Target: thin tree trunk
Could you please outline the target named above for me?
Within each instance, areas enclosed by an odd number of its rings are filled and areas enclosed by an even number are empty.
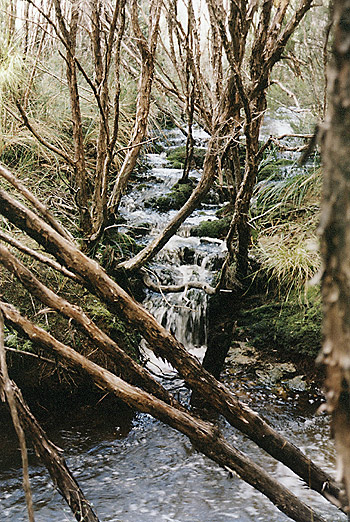
[[[117,211],[121,199],[126,189],[127,184],[134,168],[146,135],[151,99],[151,91],[152,87],[155,63],[155,56],[159,33],[159,24],[162,2],[159,0],[151,3],[150,10],[155,12],[150,12],[149,23],[150,23],[149,32],[149,41],[147,41],[141,30],[138,20],[138,7],[137,0],[132,0],[131,11],[131,20],[141,57],[141,75],[139,84],[136,111],[136,119],[130,144],[130,148],[127,153],[112,190],[109,203],[109,214],[113,216]]]
[[[27,446],[23,429],[19,416],[16,403],[13,386],[8,374],[4,341],[4,316],[0,310],[0,397],[4,400],[6,399],[11,416],[14,428],[18,438],[21,453],[23,474],[23,486],[26,502],[29,522],[35,522],[34,515],[33,501],[30,484]]]

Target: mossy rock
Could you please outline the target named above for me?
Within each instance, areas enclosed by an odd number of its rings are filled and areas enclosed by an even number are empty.
[[[242,311],[239,316],[238,324],[243,336],[248,337],[253,346],[263,351],[276,350],[286,358],[290,358],[296,361],[300,360],[304,357],[315,359],[321,347],[321,330],[322,314],[321,299],[318,291],[310,290],[306,299],[302,303],[297,296],[292,297],[286,302],[271,301],[255,308]]]
[[[185,161],[186,157],[186,146],[180,146],[170,150],[167,153],[167,160],[172,164],[170,165],[174,168],[180,169],[184,168]],[[203,167],[204,160],[206,152],[206,149],[202,148],[194,147],[193,156],[192,161],[191,168],[195,168],[200,169]]]
[[[145,204],[146,207],[154,208],[162,212],[166,212],[172,209],[178,210],[184,205],[189,198],[192,193],[193,189],[195,185],[195,180],[190,178],[188,182],[184,183],[179,181],[172,187],[169,193],[163,196],[156,198],[152,198],[147,202]]]
[[[230,217],[227,216],[223,218],[215,220],[210,220],[201,222],[200,224],[196,226],[191,228],[191,235],[198,237],[209,237],[221,239],[225,238],[229,229],[230,223]]]
[[[267,180],[274,181],[281,179],[282,175],[283,167],[291,166],[294,162],[293,160],[285,158],[281,158],[273,161],[263,162],[260,167],[258,173],[257,177],[257,181]]]

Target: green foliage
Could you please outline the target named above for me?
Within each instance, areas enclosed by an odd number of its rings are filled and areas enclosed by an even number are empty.
[[[277,170],[273,166],[274,170],[272,176],[258,184],[255,190],[253,213],[257,216],[264,214],[265,221],[267,214],[269,220],[275,218],[285,212],[307,206],[313,207],[318,206],[320,196],[321,184],[321,174],[320,169],[310,168],[312,169],[296,169],[295,173],[281,179],[276,179]]]
[[[221,239],[225,238],[227,234],[231,220],[229,216],[223,218],[215,220],[210,220],[201,222],[200,224],[196,226],[191,228],[191,235],[199,237],[209,237]]]
[[[287,59],[278,61],[273,70],[271,86],[268,93],[268,107],[273,110],[283,105],[287,107],[294,106],[303,109],[296,112],[296,118],[291,123],[295,132],[311,131],[315,122],[323,119],[324,115],[325,90],[325,75],[324,50],[326,29],[331,11],[328,0],[318,4],[316,9],[311,9],[304,18],[302,23],[296,30],[287,44],[285,55]]]
[[[88,314],[95,323],[103,330],[132,357],[138,358],[139,354],[139,346],[141,338],[140,334],[135,331],[130,329],[125,323],[113,314],[97,299],[90,295],[85,302],[85,308]]]
[[[271,181],[281,179],[281,172],[283,171],[283,167],[285,167],[293,165],[294,161],[290,159],[286,158],[281,158],[277,159],[268,157],[260,164],[258,172],[257,181],[267,180]]]
[[[308,290],[306,298],[301,304],[298,294],[293,294],[288,302],[271,301],[258,307],[242,311],[238,320],[238,324],[242,334],[258,349],[269,352],[273,349],[279,351],[287,360],[291,357],[297,360],[305,356],[316,358],[321,346],[321,333],[322,311],[320,291],[318,287],[313,287]]]
[[[258,273],[264,273],[270,289],[276,288],[279,295],[284,295],[286,300],[292,291],[297,293],[301,297],[305,292],[307,282],[313,277],[320,268],[321,262],[318,250],[318,243],[317,238],[311,227],[305,224],[291,223],[286,223],[269,230],[269,232],[261,235],[255,248],[255,253],[260,266]]]

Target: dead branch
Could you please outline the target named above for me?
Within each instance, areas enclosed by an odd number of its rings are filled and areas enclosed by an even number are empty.
[[[292,98],[295,104],[295,106],[299,108],[300,106],[299,102],[294,92],[293,92],[289,89],[283,84],[279,80],[275,79],[276,80],[271,81],[270,85],[276,85],[291,98]]]
[[[11,273],[15,275],[32,296],[36,297],[44,304],[75,323],[103,352],[108,354],[113,361],[117,364],[119,370],[126,380],[144,388],[151,393],[165,401],[180,408],[182,408],[158,382],[154,380],[144,368],[138,364],[119,347],[117,343],[113,340],[101,330],[97,326],[83,311],[82,309],[75,306],[56,294],[36,278],[29,269],[24,266],[18,259],[9,252],[9,250],[0,244],[0,263]]]
[[[71,272],[61,265],[54,260],[28,247],[17,240],[11,236],[0,231],[0,240],[4,241],[17,249],[23,253],[30,256],[40,262],[60,272],[65,276],[77,282],[81,282],[81,279],[75,274]]]
[[[53,483],[67,503],[78,522],[98,522],[99,520],[70,471],[64,459],[59,453],[58,449],[48,438],[46,434],[32,414],[28,406],[25,402],[18,387],[12,381],[12,386],[18,412],[22,423],[25,428],[28,435],[32,441],[36,452],[42,462],[49,471]]]
[[[11,381],[8,374],[4,341],[4,318],[2,313],[0,310],[0,396],[7,401],[15,430],[19,441],[22,461],[23,475],[23,484],[28,514],[29,522],[35,522],[34,515],[33,503],[30,484],[29,475],[28,455],[27,450],[24,432],[19,417],[14,392]]]
[[[136,114],[134,127],[130,144],[133,146],[126,155],[112,190],[108,205],[110,214],[113,215],[117,211],[121,197],[125,191],[129,179],[134,167],[141,148],[141,144],[144,140],[146,135],[149,114],[155,62],[155,54],[158,41],[160,16],[162,5],[162,0],[158,0],[151,4],[149,19],[149,35],[147,40],[143,33],[139,24],[138,17],[138,5],[136,0],[132,0],[131,7],[131,22],[136,38],[137,44],[142,61],[141,64],[141,74],[138,89],[138,93],[136,105]]]

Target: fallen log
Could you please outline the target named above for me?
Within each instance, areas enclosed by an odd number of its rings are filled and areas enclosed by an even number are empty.
[[[100,348],[117,364],[125,380],[143,388],[152,394],[168,403],[180,408],[180,404],[141,366],[138,364],[119,347],[117,343],[110,338],[106,333],[99,329],[95,323],[84,313],[82,309],[72,304],[55,293],[45,285],[38,280],[30,270],[26,267],[4,246],[0,244],[0,262],[10,273],[14,274],[23,285],[30,293],[44,304],[71,320]]]
[[[286,515],[297,522],[326,522],[314,510],[302,502],[286,488],[270,476],[264,469],[257,465],[244,454],[235,448],[226,441],[216,426],[195,417],[188,412],[180,410],[169,405],[147,393],[127,383],[107,370],[90,361],[70,347],[60,342],[44,330],[34,325],[27,319],[21,316],[13,306],[0,301],[0,309],[8,325],[13,327],[46,350],[63,358],[65,362],[76,369],[86,372],[100,388],[112,393],[118,398],[133,408],[151,415],[187,436],[198,450],[227,470],[237,473],[242,479],[265,495]]]
[[[34,213],[15,200],[5,191],[0,188],[0,212],[12,223],[32,237],[59,261],[83,280],[85,287],[99,297],[110,309],[142,334],[155,354],[169,361],[193,390],[200,394],[227,419],[230,424],[240,430],[272,456],[287,466],[305,482],[307,486],[319,493],[339,507],[345,505],[342,498],[340,486],[297,448],[276,431],[257,414],[246,405],[238,400],[225,386],[204,370],[196,358],[190,355],[180,343],[154,319],[154,317],[135,301],[111,279],[97,262],[90,259],[79,250],[70,242],[66,240]]]
[[[22,462],[24,478],[24,486],[28,510],[29,521],[34,521],[34,512],[31,492],[29,482],[28,459],[23,428],[28,432],[32,440],[36,452],[48,470],[55,485],[71,509],[78,522],[99,522],[99,521],[74,478],[71,474],[64,460],[59,454],[57,449],[49,440],[44,431],[31,413],[28,406],[25,402],[19,389],[14,382],[10,380],[8,373],[7,368],[4,340],[4,318],[2,312],[0,312],[0,391],[5,390],[4,396],[10,411],[14,426],[19,437],[22,457]]]

